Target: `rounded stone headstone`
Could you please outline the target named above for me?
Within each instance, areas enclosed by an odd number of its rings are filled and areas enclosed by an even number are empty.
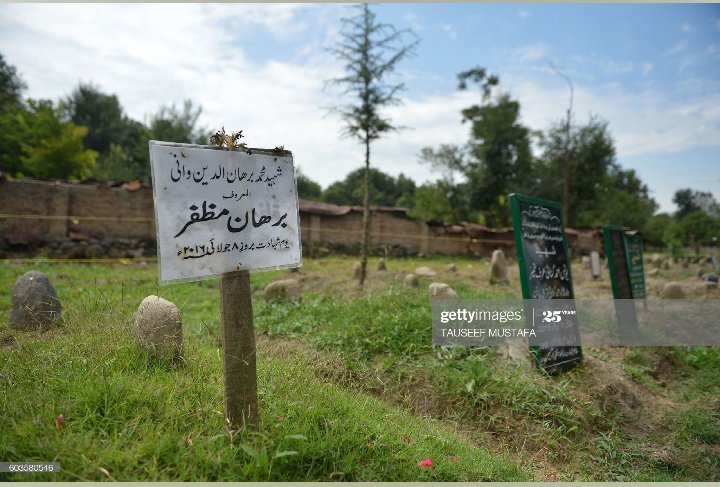
[[[508,284],[509,280],[507,274],[507,267],[504,252],[500,249],[496,249],[492,255],[491,263],[490,282],[492,284]]]
[[[432,278],[437,276],[437,273],[432,268],[422,266],[424,267],[420,267],[416,268],[414,274],[419,277],[428,277]]]
[[[696,275],[698,278],[702,278],[705,274],[705,269],[702,267],[698,267],[696,271]]]
[[[705,282],[718,283],[718,277],[716,274],[712,273],[708,273],[703,276],[703,278]]]
[[[661,265],[662,261],[661,257],[659,254],[655,253],[652,257],[651,262],[654,268],[659,269]]]
[[[406,286],[411,287],[416,287],[420,284],[416,275],[412,273],[410,273],[406,275],[405,276],[403,281]]]
[[[386,267],[384,259],[380,259],[378,262],[376,271],[386,271]]]
[[[591,270],[591,260],[589,256],[582,256],[581,260],[582,264],[582,267],[587,270]]]
[[[432,300],[439,299],[459,299],[458,294],[448,285],[444,283],[439,283],[435,282],[430,284],[428,288],[429,293]]]
[[[669,270],[671,267],[671,260],[670,258],[663,260],[662,266],[664,270]]]
[[[360,262],[355,262],[353,265],[353,277],[359,279],[361,275],[362,270],[362,266]]]
[[[446,270],[449,272],[456,272],[457,270],[456,265],[453,263],[451,263],[447,265]]]
[[[686,297],[684,292],[682,288],[678,283],[674,282],[667,282],[661,290],[660,297],[664,299],[685,299]]]
[[[54,288],[45,274],[39,271],[30,271],[18,278],[12,290],[12,307],[9,318],[10,328],[27,330],[48,328],[57,323],[61,316],[61,305]]]
[[[294,279],[284,279],[269,283],[264,290],[264,297],[266,301],[275,301],[290,298],[298,298],[301,294],[301,286],[299,281]]]
[[[689,259],[687,258],[683,258],[681,262],[682,267],[683,269],[687,269],[689,267],[690,263]]]
[[[153,357],[171,361],[178,359],[182,356],[183,338],[181,312],[175,304],[163,298],[151,294],[142,301],[135,315],[135,323],[136,341],[139,347]]]

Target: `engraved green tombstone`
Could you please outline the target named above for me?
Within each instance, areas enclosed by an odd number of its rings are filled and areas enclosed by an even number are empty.
[[[523,297],[526,303],[526,319],[536,332],[536,336],[530,338],[530,348],[537,367],[550,374],[558,374],[574,367],[582,361],[582,351],[574,304],[574,295],[567,240],[562,219],[562,209],[559,203],[513,193],[509,196]],[[556,302],[554,308],[563,308],[562,316],[551,310],[546,310],[540,315],[538,311],[553,306],[551,300],[562,300],[564,303]],[[552,320],[544,319],[550,315]]]

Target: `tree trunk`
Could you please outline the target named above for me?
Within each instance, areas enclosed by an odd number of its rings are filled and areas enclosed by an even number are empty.
[[[363,215],[362,228],[361,255],[361,261],[360,286],[362,287],[366,278],[367,268],[367,260],[369,245],[370,213],[370,141],[368,135],[365,139],[366,151],[365,164],[364,187]]]
[[[571,120],[572,100],[569,108],[568,108],[565,132],[564,168],[563,173],[563,186],[562,203],[563,223],[565,226],[569,226],[569,208],[570,188],[571,168],[573,155],[571,153],[572,142],[571,141]]]

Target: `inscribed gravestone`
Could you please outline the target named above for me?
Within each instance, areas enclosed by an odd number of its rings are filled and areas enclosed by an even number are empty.
[[[632,298],[635,299],[646,299],[646,291],[643,260],[643,240],[641,236],[637,235],[625,235],[627,254],[627,261]]]
[[[629,338],[638,331],[638,324],[633,295],[630,263],[626,241],[626,236],[622,227],[608,225],[603,227],[603,236],[611,280],[611,284],[615,301],[616,314],[618,321],[618,331],[621,338]],[[640,249],[640,272],[642,274],[642,254]],[[635,257],[637,258],[637,242],[634,242]],[[641,284],[644,289],[644,276]],[[637,264],[633,267],[637,270]]]
[[[161,280],[165,282],[216,275],[242,270],[283,268],[301,264],[301,250],[299,234],[299,221],[294,169],[291,155],[258,150],[230,151],[201,146],[150,141],[150,146]]]
[[[538,199],[522,195],[512,194],[510,200],[523,296],[524,300],[533,300],[533,309],[526,313],[527,320],[533,319],[536,336],[530,340],[531,350],[537,366],[552,374],[568,370],[582,361],[582,352],[573,299],[574,295],[566,236],[562,220],[561,207],[558,203]],[[542,311],[542,317],[535,321],[536,305],[547,309]],[[560,315],[555,308],[563,308]],[[559,300],[554,305],[549,300]]]

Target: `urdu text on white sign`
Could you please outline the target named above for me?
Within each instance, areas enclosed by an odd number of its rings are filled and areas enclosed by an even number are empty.
[[[150,141],[150,148],[161,282],[187,280],[242,270],[274,269],[301,265],[301,249],[299,219],[295,176],[292,154],[275,154],[271,151],[231,151],[205,146]]]

